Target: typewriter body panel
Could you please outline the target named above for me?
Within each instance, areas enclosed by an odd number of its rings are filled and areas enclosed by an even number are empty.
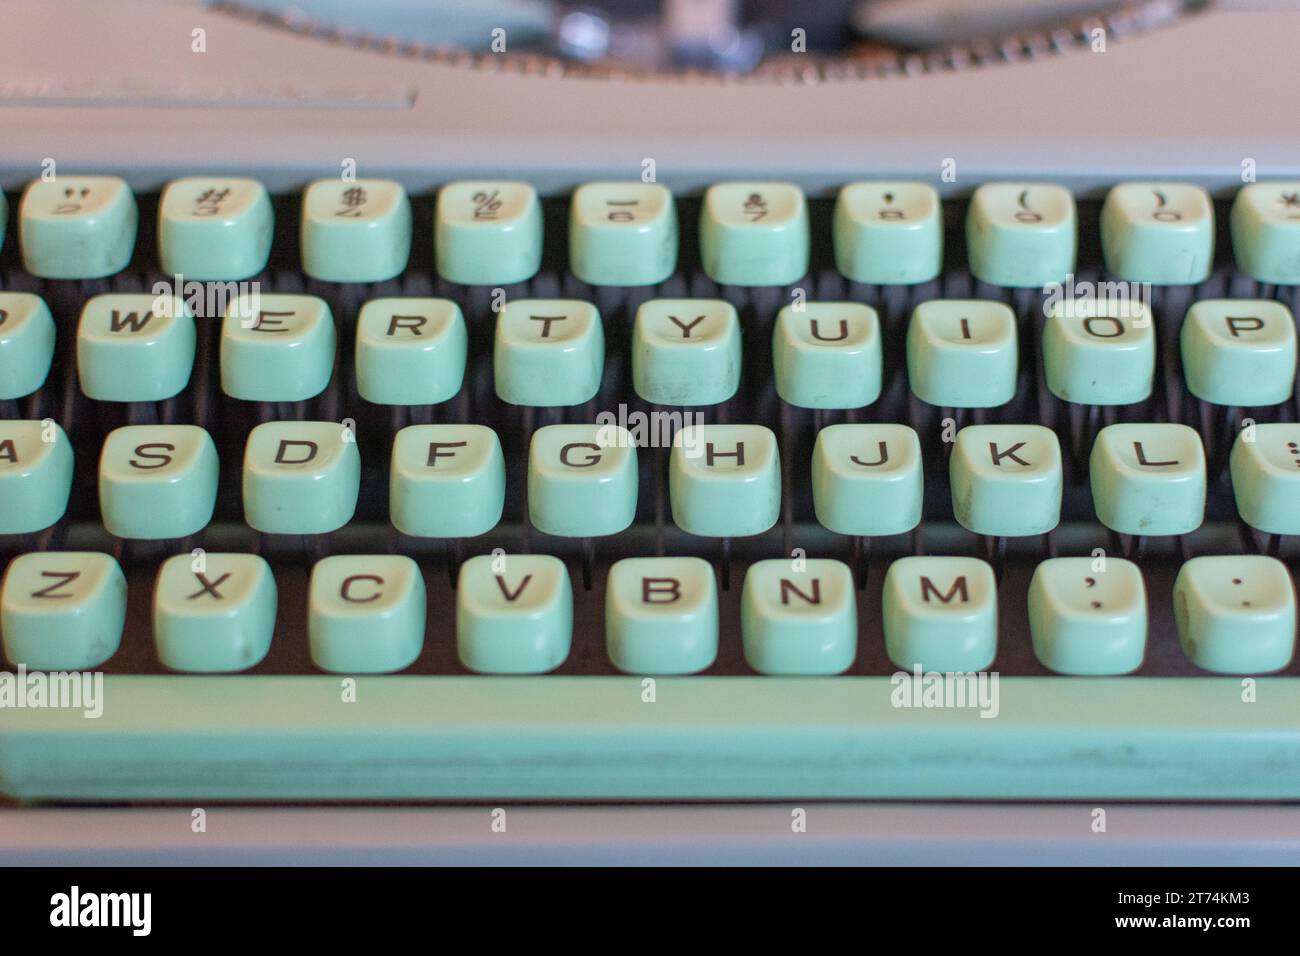
[[[124,571],[126,628],[120,649],[104,663],[103,716],[55,708],[0,709],[0,793],[24,800],[524,800],[973,799],[1294,800],[1300,797],[1300,670],[1292,660],[1260,677],[1248,666],[1212,675],[1179,642],[1176,575],[1191,556],[1263,556],[1294,568],[1294,539],[1241,529],[1226,474],[1233,427],[1184,389],[1178,337],[1188,307],[1203,300],[1242,299],[1297,309],[1296,286],[1256,280],[1234,269],[1228,222],[1242,182],[1300,180],[1300,131],[1292,116],[1294,12],[1218,8],[1131,38],[1011,62],[853,80],[743,82],[695,78],[602,80],[346,47],[182,3],[143,3],[109,14],[99,3],[0,4],[7,35],[0,75],[0,186],[9,197],[0,291],[42,295],[56,326],[56,373],[38,406],[10,404],[4,416],[66,423],[78,470],[59,551],[111,554]],[[233,400],[218,387],[219,322],[199,319],[196,370],[206,366],[207,407],[144,413],[88,398],[73,361],[79,315],[93,295],[147,293],[166,280],[155,223],[163,188],[185,176],[248,177],[267,187],[276,225],[263,293],[316,296],[328,304],[339,346],[329,388],[308,402]],[[643,448],[636,522],[594,542],[528,529],[528,437],[541,426],[589,422],[609,408],[650,409],[634,393],[629,361],[636,310],[654,299],[716,299],[737,310],[744,361],[740,397],[699,410],[710,425],[765,425],[777,436],[783,493],[779,520],[754,537],[689,533],[674,525],[668,487],[669,449]],[[1187,184],[1206,190],[1216,220],[1213,267],[1204,281],[1155,286],[1157,393],[1136,413],[1075,413],[1046,394],[1039,332],[1044,291],[985,282],[970,274],[966,225],[975,188],[990,182],[1056,183],[1078,202],[1078,280],[1102,282],[1102,198],[1128,181]],[[1019,321],[1022,346],[1010,409],[954,413],[954,426],[1014,423],[1052,427],[1068,460],[1062,522],[1054,537],[972,534],[953,521],[941,407],[918,402],[907,390],[905,336],[919,304],[976,299],[999,303]],[[923,435],[925,536],[895,535],[867,546],[816,521],[809,464],[818,430],[860,419],[781,402],[772,385],[772,331],[778,312],[802,296],[812,303],[849,301],[877,310],[884,353],[885,397],[860,422],[910,423]],[[968,556],[996,570],[997,657],[965,660],[1000,677],[981,706],[928,706],[886,644],[885,575],[894,560],[919,554]],[[153,590],[162,560],[197,548],[216,554],[262,552],[273,569],[279,600],[271,651],[251,672],[203,677],[163,666],[155,649]],[[155,548],[107,534],[95,506],[95,462],[111,427],[157,421],[202,425],[215,437],[221,465],[216,519],[195,536]],[[457,572],[493,551],[558,555],[572,578],[572,649],[556,672],[497,677],[473,673],[457,650]],[[1045,665],[1029,639],[1031,576],[1048,554],[1096,559],[1099,553],[1141,567],[1150,617],[1140,666],[1132,676],[1061,676]],[[1211,508],[1192,532],[1121,542],[1093,516],[1085,454],[1099,425],[1135,421],[1191,423],[1208,444]],[[259,537],[244,520],[239,459],[253,424],[296,419],[350,422],[360,449],[360,506],[334,536]],[[309,575],[318,559],[358,554],[414,557],[426,585],[424,646],[392,676],[314,666],[308,635]],[[653,676],[615,666],[606,653],[606,585],[614,559],[658,555],[704,558],[720,580],[717,660],[697,676]],[[435,537],[398,537],[389,522],[389,452],[399,425],[487,424],[505,446],[506,516],[453,548]],[[854,577],[856,656],[841,676],[761,676],[743,642],[745,572],[774,559],[835,561]],[[469,361],[460,397],[424,418],[364,403],[355,393],[353,335],[364,303],[390,297],[451,299],[467,320]],[[120,176],[139,202],[139,237],[126,268],[96,279],[34,277],[21,260],[20,192],[52,162],[57,176]],[[599,396],[540,410],[493,395],[494,289],[510,300],[591,301],[605,323]],[[568,270],[569,201],[579,186],[604,180],[663,184],[676,198],[681,254],[670,278],[633,290],[578,281]],[[405,187],[413,224],[409,264],[392,279],[334,282],[302,273],[298,232],[306,187],[348,173]],[[838,191],[854,181],[925,181],[942,197],[943,273],[904,287],[850,281],[837,271],[832,233]],[[531,184],[541,196],[542,266],[522,281],[453,283],[434,271],[436,191],[454,180]],[[704,190],[722,182],[790,183],[807,197],[812,265],[792,281],[760,286],[714,281],[703,270]],[[1263,421],[1295,422],[1294,393]],[[43,545],[10,540],[5,560]]]

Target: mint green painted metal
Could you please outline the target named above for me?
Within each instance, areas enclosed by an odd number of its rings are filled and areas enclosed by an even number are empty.
[[[641,677],[357,677],[355,703],[343,703],[340,677],[107,676],[103,716],[89,720],[78,710],[0,708],[0,792],[22,799],[353,799],[408,798],[574,799],[879,797],[884,798],[1020,798],[1300,799],[1300,679],[1259,678],[1255,703],[1244,704],[1237,678],[1003,678],[997,717],[982,718],[978,709],[894,708],[890,678],[658,678],[654,703],[644,703]]]

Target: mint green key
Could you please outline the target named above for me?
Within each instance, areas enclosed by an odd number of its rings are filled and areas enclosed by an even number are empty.
[[[102,176],[60,176],[55,179],[34,181],[26,188],[19,206],[19,237],[24,269],[32,275],[50,279],[92,279],[116,274],[126,267],[133,255],[138,225],[138,212],[134,196],[121,178]]]
[[[1230,213],[1230,226],[1235,264],[1239,271],[1262,283],[1292,285],[1300,283],[1300,181],[1281,181],[1245,185],[1237,194]]]
[[[1141,666],[1145,652],[1148,614],[1144,582],[1138,566],[1121,558],[1061,557],[1044,560],[1036,568],[1028,590],[1028,614],[1034,650],[1042,665],[1058,673],[1072,675],[1117,675],[1130,673]]]
[[[159,201],[158,224],[159,257],[163,272],[186,280],[209,281],[233,281],[246,279],[263,272],[269,259],[274,229],[274,215],[267,191],[261,183],[253,179],[216,177],[191,177],[171,181],[165,188]]]
[[[461,181],[447,184],[439,191],[435,214],[435,255],[438,274],[447,281],[468,285],[504,285],[524,282],[536,275],[541,263],[543,243],[543,224],[541,206],[535,189],[525,182]]]
[[[747,571],[742,592],[741,623],[745,657],[750,666],[760,673],[772,675],[830,675],[842,673],[851,665],[856,654],[857,638],[856,596],[852,576],[846,564],[826,559],[803,559],[797,571],[790,560],[774,559],[754,563]]]
[[[222,322],[220,349],[221,390],[232,398],[263,402],[296,402],[313,398],[327,387],[333,374],[336,346],[336,329],[330,308],[321,298],[305,295],[268,294],[264,295],[241,295],[230,306]]]
[[[55,327],[51,314],[43,299],[31,293],[13,292],[0,292],[0,400],[23,398],[41,388],[48,377],[53,357],[56,338]]]
[[[977,188],[971,199],[966,220],[966,238],[971,272],[977,279],[998,286],[1029,288],[1064,282],[1074,271],[1077,241],[1077,223],[1074,199],[1070,192],[1062,187],[1043,183],[999,182],[985,184]]]
[[[1107,269],[1121,279],[1163,285],[1198,284],[1208,277],[1213,261],[1215,227],[1213,207],[1207,192],[1195,185],[1157,182],[1132,182],[1115,186],[1109,192],[1103,205],[1100,224],[1102,249]]]
[[[0,534],[25,534],[43,530],[60,520],[66,511],[73,476],[74,454],[68,437],[56,422],[48,420],[0,420],[0,503]]]
[[[1200,436],[1186,425],[1167,423],[1120,423],[1107,426],[1098,433],[1090,457],[1090,482],[1096,514],[1103,525],[1120,533],[1138,535],[1177,535],[1190,533],[1202,524],[1206,495],[1206,461]]]
[[[1046,384],[1052,393],[1063,400],[1085,405],[1123,405],[1141,402],[1150,396],[1154,379],[1156,350],[1153,322],[1149,306],[1131,299],[1116,301],[1089,297],[1054,303],[1049,308],[1043,334],[1043,358]]]
[[[210,522],[215,506],[220,466],[214,442],[206,430],[194,425],[161,425],[157,426],[126,426],[114,430],[105,439],[99,463],[98,485],[101,516],[106,530],[121,538],[151,540],[181,538],[200,531]]]
[[[381,282],[399,275],[406,267],[409,258],[412,233],[411,207],[405,190],[401,184],[391,180],[359,179],[354,181],[318,180],[309,186],[303,197],[300,227],[300,240],[304,273],[314,278],[332,282]]]
[[[697,299],[651,299],[638,308],[634,324],[632,351],[633,388],[640,397],[655,404],[682,406],[711,405],[726,401],[737,392],[742,366],[740,325],[734,305],[721,300]]]
[[[778,313],[773,332],[773,360],[776,390],[783,400],[798,407],[821,409],[859,408],[876,402],[882,386],[882,348],[877,314],[871,307],[854,303],[832,303],[810,302],[797,307],[788,305]]]
[[[672,193],[662,185],[638,182],[598,182],[583,185],[573,194],[569,219],[569,253],[571,270],[579,280],[596,285],[619,286],[641,286],[659,283],[671,276],[676,266],[678,247],[678,225]]]
[[[719,620],[717,591],[713,567],[700,558],[647,557],[621,559],[610,568],[606,589],[605,620],[606,646],[611,662],[623,672],[634,674],[693,674],[708,668],[717,657]]]
[[[1187,311],[1180,333],[1180,346],[1185,379],[1189,390],[1198,397],[1213,404],[1231,406],[1258,406],[1275,405],[1289,400],[1295,384],[1297,357],[1295,321],[1289,309],[1281,303],[1265,300],[1220,300],[1200,300]]]
[[[366,302],[358,316],[355,345],[355,363],[358,392],[365,401],[388,405],[424,405],[445,402],[459,394],[464,377],[468,347],[467,327],[459,306],[450,300],[438,298],[382,298]]]
[[[674,436],[669,465],[669,488],[672,517],[678,527],[691,534],[720,537],[753,535],[768,530],[777,522],[781,504],[780,464],[775,435],[768,428],[757,425],[694,425],[679,429]]]
[[[471,537],[488,532],[500,522],[505,500],[505,463],[497,433],[485,426],[469,424],[411,425],[399,431],[394,440],[390,469],[390,514],[393,525],[400,531],[411,536],[444,538]]]
[[[522,299],[509,301],[497,318],[494,348],[494,380],[497,397],[510,404],[546,407],[571,406],[587,402],[599,392],[605,357],[604,335],[600,314],[594,305],[580,300],[561,300]]]
[[[983,670],[993,662],[997,645],[997,593],[992,568],[982,560],[965,557],[910,556],[895,560],[886,573],[882,596],[883,629],[888,656],[895,665],[907,671],[971,672]]]
[[[313,566],[309,588],[308,633],[312,661],[319,669],[337,673],[389,673],[402,670],[414,662],[422,650],[426,623],[426,591],[419,565],[406,555],[340,555],[324,558]]]
[[[0,586],[0,628],[5,656],[11,663],[35,670],[58,671],[90,670],[107,661],[119,647],[125,620],[127,584],[119,565],[111,556],[96,552],[50,552],[22,554],[10,563]]]
[[[243,463],[242,492],[245,520],[255,530],[266,533],[306,535],[333,532],[350,521],[355,510],[360,484],[360,458],[351,429],[335,422],[307,421],[272,421],[257,426],[248,435]]]
[[[90,398],[105,401],[134,402],[161,401],[179,394],[189,384],[196,350],[195,320],[181,297],[143,294],[106,294],[89,298],[82,310],[77,331],[77,368],[81,391]]]
[[[1264,555],[1200,556],[1184,563],[1174,584],[1174,613],[1183,652],[1199,667],[1217,673],[1240,674],[1268,673],[1287,667],[1293,656],[1296,631],[1296,601],[1293,581],[1284,563]]]
[[[804,277],[809,269],[810,227],[803,191],[793,184],[774,182],[732,182],[712,186],[706,192],[700,214],[700,250],[704,271],[715,282],[726,285],[763,286],[788,285]]]
[[[910,388],[917,397],[935,406],[971,408],[993,407],[1005,404],[1015,396],[1018,364],[1018,339],[1015,317],[1010,308],[999,302],[979,300],[932,300],[917,306],[912,315],[907,334],[907,365]]]
[[[481,673],[514,674],[540,674],[556,669],[567,658],[572,640],[573,608],[572,589],[567,569],[559,559],[546,555],[509,555],[499,554],[475,556],[462,564],[457,586],[456,636],[459,659],[467,669]]]
[[[835,424],[819,430],[813,452],[812,473],[814,507],[818,523],[839,535],[880,536],[907,533],[918,525],[922,516],[923,494],[923,475],[920,443],[915,431],[908,426],[895,424]]]
[[[1229,468],[1238,513],[1245,523],[1264,532],[1286,535],[1300,534],[1300,425],[1293,423],[1261,423],[1239,431],[1230,455]]]
[[[635,441],[626,429],[606,425],[563,424],[542,427],[533,433],[529,453],[527,490],[530,522],[545,534],[570,537],[593,537],[618,533],[630,526],[636,515],[639,481]]]
[[[955,519],[964,527],[978,534],[1010,537],[1046,534],[1059,524],[1063,485],[1063,468],[1058,438],[1051,429],[1040,425],[972,425],[958,431],[949,464],[951,492]]]
[[[840,190],[834,212],[834,254],[837,267],[841,274],[855,282],[886,285],[923,283],[934,279],[941,270],[943,255],[943,220],[940,199],[933,187],[920,182],[873,181],[851,183]]]
[[[269,651],[275,628],[278,596],[272,569],[262,557],[250,554],[201,552],[195,555],[181,553],[166,560],[159,570],[154,593],[152,618],[155,646],[160,662],[170,670],[188,673],[232,673],[246,670],[260,663]]]

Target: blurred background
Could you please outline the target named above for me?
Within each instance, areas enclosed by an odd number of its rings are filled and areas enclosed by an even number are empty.
[[[342,41],[450,51],[548,57],[591,73],[698,71],[759,75],[838,66],[857,71],[897,63],[902,56],[938,52],[945,60],[980,59],[1007,47],[1059,47],[1084,41],[1096,25],[1114,36],[1154,28],[1209,5],[1210,0],[623,0],[570,3],[559,0],[308,0],[222,0],[213,6],[277,23],[295,31],[329,35]]]

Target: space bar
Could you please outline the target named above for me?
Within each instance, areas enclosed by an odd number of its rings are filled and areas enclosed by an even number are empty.
[[[102,716],[93,719],[74,709],[0,708],[0,792],[25,800],[143,800],[590,799],[1019,798],[1300,799],[1300,679],[1260,678],[1254,703],[1243,703],[1241,682],[1231,678],[1002,678],[996,695],[961,706],[895,706],[926,702],[922,695],[882,677],[791,678],[729,677],[660,678],[651,689],[638,677],[360,677],[351,703],[343,679],[323,676],[109,676],[104,679]]]

